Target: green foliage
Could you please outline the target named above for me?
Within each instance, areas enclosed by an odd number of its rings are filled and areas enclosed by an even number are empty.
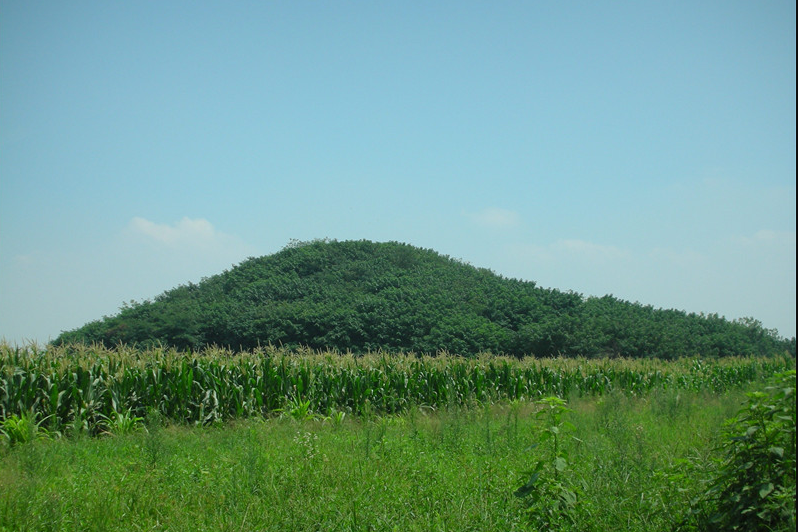
[[[664,360],[651,359],[519,359],[489,355],[474,358],[377,353],[359,356],[317,351],[267,348],[237,353],[220,349],[186,352],[160,348],[144,350],[120,346],[114,349],[77,345],[23,350],[0,343],[0,421],[33,413],[43,429],[75,436],[127,431],[154,414],[174,422],[205,426],[224,420],[266,416],[282,413],[295,418],[326,417],[338,412],[360,416],[403,413],[417,404],[435,408],[491,403],[557,395],[602,395],[615,391],[640,397],[656,390],[696,390],[723,391],[793,367],[794,359],[784,357]]]
[[[104,419],[104,423],[106,428],[103,434],[119,436],[134,432],[139,429],[142,425],[144,418],[132,414],[130,407],[124,412],[119,412],[114,410],[110,416],[101,415]]]
[[[291,418],[297,421],[306,421],[314,418],[315,417],[311,410],[311,402],[308,400],[301,400],[296,398],[291,400],[285,408],[279,410],[285,413],[287,413]]]
[[[796,530],[796,374],[794,370],[776,376],[774,383],[763,392],[748,393],[748,404],[730,421],[726,431],[725,458],[718,475],[699,506],[699,513],[703,514],[700,525],[703,530],[722,531],[781,531]]]
[[[10,446],[27,443],[36,439],[49,437],[49,433],[45,428],[41,426],[45,419],[35,420],[38,416],[36,412],[29,411],[19,415],[14,414],[0,422],[0,433]]]
[[[250,259],[224,273],[164,292],[153,300],[123,305],[118,314],[61,334],[54,344],[98,343],[110,348],[120,343],[142,347],[171,346],[181,350],[196,350],[213,345],[236,349],[252,349],[270,344],[293,348],[304,347],[363,353],[368,351],[434,353],[441,351],[467,356],[488,352],[519,356],[654,357],[771,355],[795,352],[795,340],[785,340],[753,319],[730,322],[715,315],[697,315],[674,310],[662,310],[605,296],[585,298],[577,293],[540,288],[533,282],[509,279],[434,252],[399,243],[315,241],[293,242],[278,254]]]
[[[346,416],[346,412],[333,410],[330,415],[325,417],[323,421],[328,421],[332,423],[332,425],[336,427],[340,427],[343,423]]]
[[[557,426],[543,414],[535,414],[543,404],[526,400],[475,407],[408,408],[407,413],[341,423],[319,419],[298,423],[289,418],[256,419],[203,427],[166,423],[155,409],[145,416],[146,428],[123,437],[69,440],[44,440],[0,450],[0,530],[259,530],[398,530],[412,532],[443,530],[498,532],[529,530],[656,532],[672,532],[683,508],[704,488],[701,464],[710,464],[716,434],[744,396],[741,390],[715,393],[680,390],[678,405],[669,416],[656,404],[660,394],[641,396],[617,392],[598,400],[592,397],[572,398],[562,419],[574,422],[575,430],[560,430],[558,447],[569,462],[558,477],[579,496],[570,513],[573,523],[563,520],[549,528],[531,526],[522,499],[511,495],[526,479],[517,474],[530,466],[529,441],[542,443],[535,449],[548,464],[552,463],[553,436],[539,442],[540,427]],[[678,465],[686,461],[696,468]],[[533,416],[536,423],[523,422]]]
[[[566,524],[573,524],[573,514],[578,500],[576,491],[566,476],[568,467],[568,456],[561,440],[564,434],[575,429],[573,424],[563,419],[564,414],[572,412],[566,405],[566,400],[552,396],[541,399],[539,403],[543,408],[536,413],[538,441],[529,448],[541,448],[541,456],[530,471],[524,474],[529,477],[526,483],[513,493],[526,501],[527,515],[531,524],[538,529],[558,528]]]

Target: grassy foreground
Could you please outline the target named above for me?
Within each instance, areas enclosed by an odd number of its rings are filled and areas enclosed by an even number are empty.
[[[530,444],[540,441],[540,427],[535,421],[540,403],[513,401],[490,406],[408,409],[400,415],[297,420],[291,417],[243,420],[194,428],[166,423],[156,415],[146,420],[147,428],[116,436],[43,439],[0,449],[0,531],[21,530],[256,530],[503,531],[532,529],[522,500],[514,496],[537,458],[549,460],[550,441],[530,450]],[[746,398],[740,388],[718,392],[663,389],[638,398],[616,391],[600,397],[575,398],[561,417],[574,427],[560,434],[558,454],[568,459],[564,471],[577,495],[571,522],[561,523],[560,530],[599,531],[617,530],[640,531],[672,530],[688,513],[691,500],[704,490],[716,464],[712,458],[724,421],[734,415]]]

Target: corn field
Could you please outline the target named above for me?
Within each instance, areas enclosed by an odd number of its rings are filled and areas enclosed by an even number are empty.
[[[114,349],[80,345],[41,348],[34,346],[18,347],[0,343],[0,422],[15,416],[30,416],[52,432],[68,430],[96,434],[102,429],[104,421],[122,413],[137,418],[154,413],[178,423],[197,424],[254,416],[267,416],[298,409],[321,416],[341,412],[357,415],[397,414],[412,406],[444,407],[448,405],[466,405],[556,395],[601,395],[617,389],[637,396],[659,389],[676,389],[720,391],[796,367],[792,357],[703,359],[687,358],[672,362],[653,359],[516,359],[486,354],[475,358],[455,357],[442,353],[435,357],[376,353],[360,356],[327,351],[295,350],[267,347],[244,353],[212,348],[199,352],[184,352],[163,348],[140,350],[120,346]]]

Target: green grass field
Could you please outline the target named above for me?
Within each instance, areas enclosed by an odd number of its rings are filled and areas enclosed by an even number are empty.
[[[490,531],[533,530],[600,531],[717,530],[706,521],[722,504],[706,495],[714,489],[725,497],[749,494],[740,504],[766,512],[770,530],[795,530],[795,444],[794,371],[778,401],[762,391],[774,374],[796,367],[793,358],[658,361],[654,360],[519,360],[485,356],[476,359],[375,355],[356,357],[314,352],[200,353],[94,349],[64,350],[14,349],[0,345],[0,531],[21,530],[267,530]],[[725,424],[746,404],[747,420],[736,456],[755,477],[735,471],[727,450],[733,431]]]
[[[535,404],[526,401],[480,408],[412,409],[400,416],[297,421],[291,418],[241,421],[205,428],[165,425],[151,419],[149,428],[121,436],[35,441],[4,450],[0,459],[0,530],[403,530],[501,531],[530,529],[523,502],[512,493],[527,481],[524,473],[546,449],[528,449],[539,435],[534,418]],[[561,441],[569,460],[567,477],[579,494],[569,530],[671,530],[701,490],[715,465],[711,458],[724,420],[733,415],[744,399],[739,390],[722,394],[659,392],[645,398],[630,398],[620,393],[575,400],[565,418],[575,426]]]

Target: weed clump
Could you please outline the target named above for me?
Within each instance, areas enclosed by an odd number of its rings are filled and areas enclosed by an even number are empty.
[[[0,422],[0,437],[7,442],[10,447],[37,439],[46,438],[51,435],[45,428],[41,426],[47,418],[36,420],[37,415],[33,410],[19,415],[14,414]]]
[[[527,507],[527,516],[531,524],[546,529],[574,523],[573,516],[577,501],[577,493],[574,486],[565,476],[568,466],[568,457],[561,440],[564,434],[575,429],[573,424],[563,419],[563,415],[572,411],[566,406],[566,400],[553,396],[541,399],[540,404],[544,407],[536,413],[536,420],[540,430],[538,441],[531,445],[530,449],[545,446],[533,468],[524,474],[529,477],[527,482],[515,491],[515,496],[524,499]]]
[[[696,507],[699,530],[716,531],[786,531],[796,529],[796,371],[792,370],[775,376],[774,383],[763,391],[749,393],[747,405],[727,423],[724,446],[725,455],[718,474]]]

